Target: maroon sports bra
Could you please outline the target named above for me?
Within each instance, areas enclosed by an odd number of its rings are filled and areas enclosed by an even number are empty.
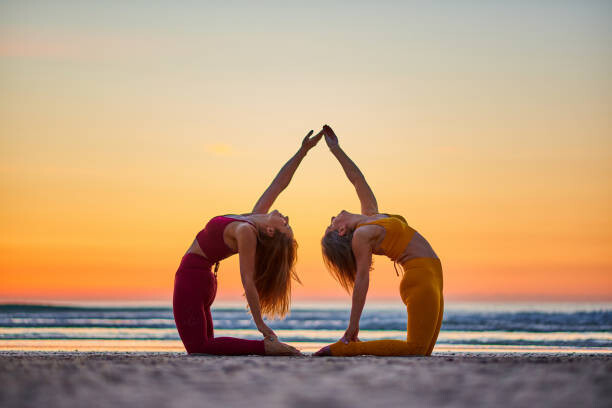
[[[234,218],[227,216],[216,216],[207,223],[204,229],[199,232],[196,237],[198,244],[210,262],[216,263],[236,253],[236,252],[227,246],[223,238],[224,231],[227,225],[233,222],[246,222],[252,225],[255,225],[253,223],[247,220]]]

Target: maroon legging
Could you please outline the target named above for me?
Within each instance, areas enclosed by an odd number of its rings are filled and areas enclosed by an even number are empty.
[[[210,308],[216,295],[217,281],[211,270],[212,263],[203,257],[189,252],[183,258],[175,276],[173,300],[173,310],[175,322],[181,339],[188,353],[198,353],[220,355],[247,355],[252,354],[265,355],[264,341],[238,339],[230,337],[214,337],[213,321]]]

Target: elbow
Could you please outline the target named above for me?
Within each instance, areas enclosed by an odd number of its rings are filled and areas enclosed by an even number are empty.
[[[356,281],[354,286],[353,293],[353,300],[356,301],[360,302],[364,302],[367,296],[368,291],[369,287],[369,281],[370,280],[366,279],[364,280]]]
[[[349,182],[353,185],[355,189],[358,189],[358,187],[361,182],[361,181],[358,177],[354,176],[349,176],[348,178]]]
[[[369,285],[369,275],[367,274],[362,275],[364,276],[357,276],[355,280],[355,288],[358,288],[367,290],[367,289]]]
[[[354,173],[348,176],[351,183],[356,187],[361,184],[365,183],[365,177],[360,173]]]
[[[255,286],[253,277],[243,273],[241,273],[241,280],[244,288],[246,289]]]
[[[287,179],[289,180],[284,180],[279,186],[278,194],[283,191],[289,186],[291,179]]]

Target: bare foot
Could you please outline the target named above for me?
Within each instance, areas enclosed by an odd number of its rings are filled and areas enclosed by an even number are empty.
[[[325,346],[315,353],[314,352],[313,356],[332,356],[330,346]]]
[[[280,342],[277,340],[271,340],[267,338],[264,341],[265,353],[266,355],[285,356],[300,356],[303,354],[299,350],[287,344]]]

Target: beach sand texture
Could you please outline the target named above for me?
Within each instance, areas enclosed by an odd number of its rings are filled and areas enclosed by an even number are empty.
[[[372,357],[335,358],[290,357],[236,357],[190,356],[179,353],[76,353],[2,352],[0,356],[0,406],[5,407],[142,407],[246,407],[255,408],[296,407],[345,407],[350,408],[395,407],[501,407],[612,407],[612,355],[497,355],[446,353],[427,358],[411,357],[380,358]]]

